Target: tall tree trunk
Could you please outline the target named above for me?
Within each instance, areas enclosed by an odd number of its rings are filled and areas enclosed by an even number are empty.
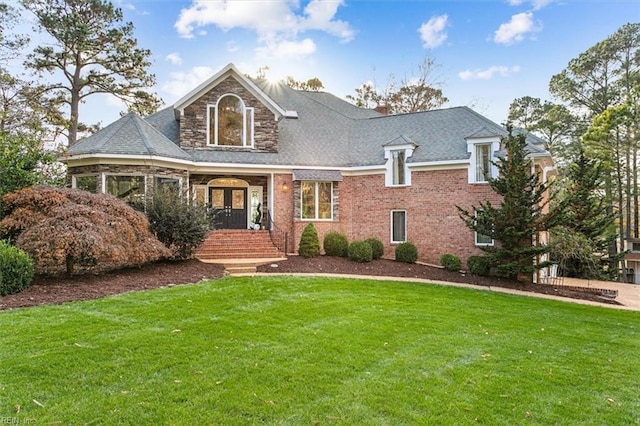
[[[640,217],[639,206],[638,183],[638,144],[635,140],[635,136],[633,132],[629,128],[630,139],[630,143],[633,148],[632,170],[633,178],[633,224],[633,238],[639,238],[639,227]]]
[[[619,236],[619,252],[624,251],[624,243],[627,236],[625,234],[625,228],[624,193],[622,171],[620,139],[617,134],[615,142],[616,173],[618,214]],[[626,282],[626,278],[625,263],[623,259],[621,261],[619,278],[620,282]]]

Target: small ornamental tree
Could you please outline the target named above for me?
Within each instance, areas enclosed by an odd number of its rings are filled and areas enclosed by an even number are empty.
[[[488,200],[470,210],[457,207],[461,218],[467,227],[482,235],[488,236],[498,243],[494,246],[485,246],[480,248],[487,253],[488,261],[497,275],[513,278],[522,278],[531,281],[534,270],[548,266],[548,262],[534,263],[534,259],[550,251],[550,246],[533,243],[535,236],[540,232],[548,230],[562,223],[565,217],[566,202],[551,204],[555,194],[550,192],[549,184],[540,182],[538,173],[532,173],[532,162],[527,157],[526,138],[522,134],[513,136],[509,125],[509,136],[502,140],[507,155],[501,158],[496,162],[499,172],[498,178],[489,178],[489,185],[502,199],[500,206],[496,207]]]
[[[170,256],[171,252],[153,236],[149,229],[149,224],[144,214],[134,210],[123,201],[106,194],[94,194],[84,191],[38,185],[5,195],[1,200],[7,214],[0,222],[0,238],[8,237],[33,258],[37,274],[58,274],[62,272],[73,274],[78,265],[90,270],[105,270],[146,263]]]
[[[300,256],[307,258],[318,256],[320,253],[320,246],[319,239],[317,231],[315,227],[312,223],[309,223],[304,229],[301,236],[298,252]]]
[[[166,187],[157,189],[146,205],[146,212],[152,231],[161,242],[172,251],[174,257],[180,259],[189,258],[197,247],[203,242],[209,229],[209,224],[205,208],[191,203],[179,194],[175,188]]]

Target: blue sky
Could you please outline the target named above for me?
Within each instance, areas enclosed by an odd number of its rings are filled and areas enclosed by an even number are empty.
[[[392,73],[398,81],[415,73],[427,55],[440,64],[435,73],[449,102],[446,106],[468,105],[498,123],[504,122],[511,100],[527,95],[549,100],[548,83],[551,77],[566,67],[568,61],[629,22],[640,22],[640,2],[634,0],[604,1],[528,0],[476,1],[380,0],[201,0],[183,1],[161,0],[117,0],[116,4],[124,10],[126,20],[133,21],[140,46],[151,50],[153,55],[152,71],[157,77],[156,91],[168,106],[231,61],[245,73],[255,75],[260,67],[269,66],[268,77],[279,80],[289,75],[300,81],[318,76],[327,91],[343,98],[365,81],[373,81],[380,87],[386,86]],[[112,100],[101,97],[88,104],[81,119],[86,122],[101,121],[103,126],[116,119],[121,108]]]

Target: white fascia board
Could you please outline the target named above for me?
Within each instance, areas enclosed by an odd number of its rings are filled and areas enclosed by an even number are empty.
[[[106,154],[85,154],[74,156],[69,156],[59,159],[71,167],[75,167],[83,165],[104,164],[129,165],[147,165],[151,163],[155,165],[166,165],[169,167],[185,169],[194,162],[188,160],[178,159],[162,156],[138,155],[116,154],[104,155]]]
[[[233,63],[230,63],[194,89],[175,103],[173,108],[182,115],[184,111],[184,109],[205,93],[218,84],[227,77],[231,76],[255,96],[274,113],[274,117],[276,120],[280,117],[285,115],[286,111],[282,108],[248,78],[241,73]]]
[[[413,163],[408,163],[408,167],[416,171],[444,170],[465,169],[469,168],[470,162],[468,159],[463,159],[459,160],[446,160],[429,162]]]

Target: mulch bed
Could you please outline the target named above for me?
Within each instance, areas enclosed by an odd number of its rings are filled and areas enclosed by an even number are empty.
[[[193,259],[184,261],[166,261],[149,264],[139,268],[131,268],[94,275],[81,275],[70,277],[37,277],[29,288],[18,294],[0,297],[0,310],[50,304],[58,304],[71,301],[94,299],[115,294],[197,282],[206,279],[218,279],[225,275],[222,266],[204,263]],[[368,275],[416,278],[472,284],[483,286],[500,287],[614,304],[620,304],[616,301],[587,292],[560,286],[525,284],[509,280],[476,276],[457,272],[452,272],[432,266],[402,263],[389,260],[378,260],[367,263],[357,263],[344,258],[324,256],[308,259],[292,255],[288,260],[278,262],[277,267],[265,265],[258,268],[258,272],[269,273],[322,273]]]

